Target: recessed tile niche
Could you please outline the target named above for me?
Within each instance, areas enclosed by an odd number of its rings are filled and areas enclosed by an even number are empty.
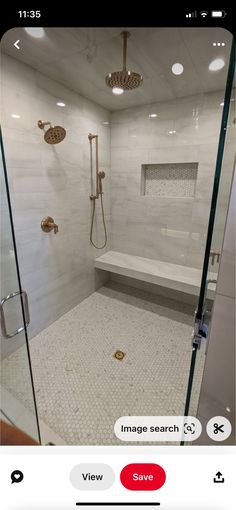
[[[144,195],[166,197],[194,197],[197,179],[198,163],[194,162],[189,163],[142,164],[141,189],[141,194]]]

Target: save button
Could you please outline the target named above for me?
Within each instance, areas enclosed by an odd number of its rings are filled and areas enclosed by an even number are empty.
[[[151,491],[159,489],[163,486],[166,480],[166,474],[163,468],[157,464],[151,463],[135,463],[127,465],[123,468],[120,475],[120,479],[122,484],[126,489],[136,491]]]

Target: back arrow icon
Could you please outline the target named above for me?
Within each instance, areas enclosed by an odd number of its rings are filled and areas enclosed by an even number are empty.
[[[17,40],[14,44],[14,45],[19,51],[20,48],[18,44],[19,44],[20,40]]]

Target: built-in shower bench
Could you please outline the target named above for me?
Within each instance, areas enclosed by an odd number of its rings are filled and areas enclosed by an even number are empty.
[[[200,287],[202,270],[198,269],[161,261],[113,251],[109,251],[96,259],[95,260],[95,267],[99,269],[140,280],[168,288],[194,295],[198,295]],[[208,286],[208,297],[213,299],[214,295],[215,285],[214,283]],[[216,279],[217,277],[216,273],[208,273],[208,279]]]

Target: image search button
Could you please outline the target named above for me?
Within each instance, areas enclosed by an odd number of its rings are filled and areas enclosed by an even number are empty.
[[[11,481],[12,485],[14,483],[21,483],[23,480],[24,476],[22,471],[18,470],[14,470],[11,474]]]

